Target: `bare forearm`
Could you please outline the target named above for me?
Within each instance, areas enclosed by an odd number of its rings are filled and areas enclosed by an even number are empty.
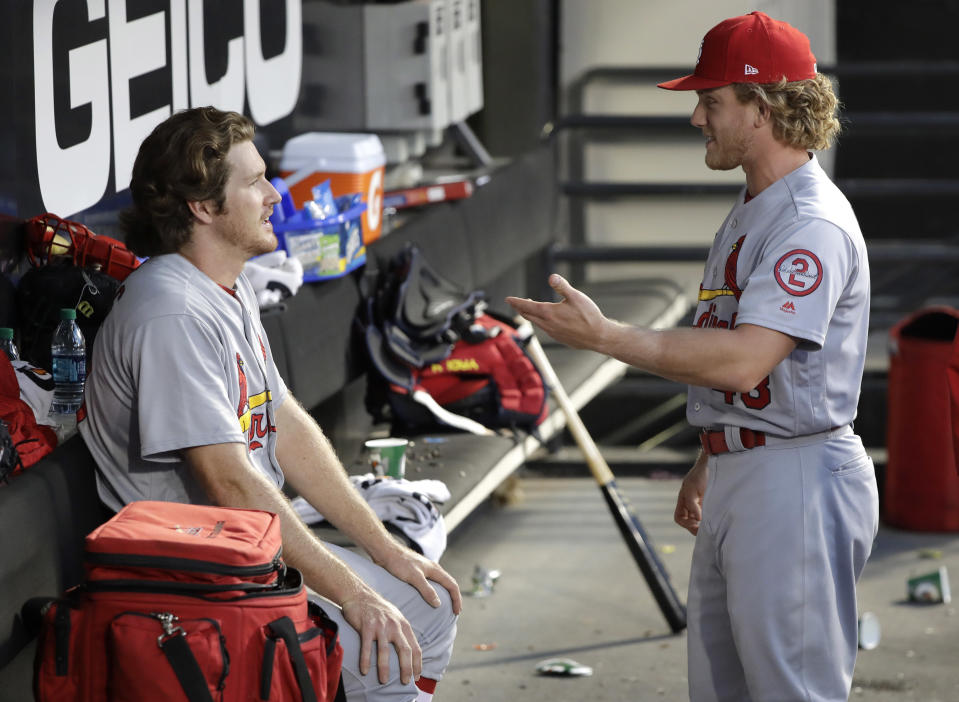
[[[429,581],[442,585],[450,593],[454,613],[460,613],[461,597],[456,581],[437,564],[398,544],[388,533],[380,520],[351,483],[325,435],[304,409],[290,397],[282,405],[277,415],[278,438],[276,455],[291,485],[332,523],[366,551],[375,562],[399,579],[412,585],[430,605],[437,607],[441,602]]]
[[[597,350],[632,366],[681,383],[732,390],[738,388],[723,386],[734,384],[740,373],[741,362],[737,359],[736,347],[729,331],[720,329],[678,329],[656,330],[631,326],[608,320],[603,333],[597,340]]]
[[[693,385],[737,392],[749,392],[780,362],[796,347],[796,340],[777,331],[754,325],[741,325],[734,329],[698,328],[656,330],[630,326],[608,319],[593,301],[556,273],[549,278],[550,286],[564,299],[557,303],[539,302],[510,296],[505,300],[524,317],[561,342],[576,348],[588,348],[613,357],[633,366],[672,380]]]
[[[282,493],[263,476],[250,466],[241,448],[235,451],[230,444],[201,447],[186,450],[186,457],[211,502],[221,506],[263,510],[275,513],[280,517],[285,562],[301,571],[308,586],[333,602],[340,603],[354,599],[366,589],[366,585],[341,561],[324,547],[305,526]]]
[[[596,349],[628,364],[657,375],[686,384],[738,392],[747,392],[756,386],[784,356],[795,347],[795,342],[784,335],[757,327],[741,328],[736,330],[691,328],[656,330],[635,327],[608,320],[599,338]],[[771,334],[775,335],[772,339],[775,349],[763,349]]]
[[[374,560],[380,561],[394,545],[379,519],[353,486],[327,438],[304,409],[291,396],[281,406],[278,418],[278,433],[277,458],[290,485],[312,505],[320,511],[327,520],[368,552]]]

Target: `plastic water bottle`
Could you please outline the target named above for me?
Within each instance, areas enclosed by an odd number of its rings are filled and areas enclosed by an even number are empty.
[[[55,385],[51,409],[52,414],[74,414],[82,404],[86,372],[86,359],[85,340],[76,322],[76,309],[65,308],[60,311],[61,320],[54,333],[51,347],[52,363],[52,373]]]
[[[0,327],[0,348],[7,356],[10,361],[19,360],[19,356],[18,351],[13,341],[14,333],[13,329],[4,327]]]

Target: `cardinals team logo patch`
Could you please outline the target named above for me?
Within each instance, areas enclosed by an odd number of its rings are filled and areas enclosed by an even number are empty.
[[[734,296],[737,302],[738,302],[742,294],[742,289],[738,286],[737,277],[737,272],[738,260],[746,235],[744,234],[733,244],[726,262],[724,270],[724,281],[725,285],[719,289],[706,289],[700,285],[699,301],[709,301],[721,296]]]
[[[796,249],[785,254],[777,262],[775,268],[775,277],[781,288],[791,295],[796,296],[805,296],[816,290],[820,284],[824,274],[820,261],[816,255],[809,251],[800,249]]]

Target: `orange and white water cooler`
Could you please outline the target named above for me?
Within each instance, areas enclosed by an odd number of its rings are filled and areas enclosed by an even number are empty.
[[[284,146],[280,168],[282,176],[287,183],[297,209],[303,208],[305,202],[312,200],[312,187],[329,179],[333,197],[360,192],[368,208],[362,217],[363,240],[365,245],[379,238],[382,230],[383,181],[386,158],[380,139],[374,134],[356,133],[308,132],[288,140]]]

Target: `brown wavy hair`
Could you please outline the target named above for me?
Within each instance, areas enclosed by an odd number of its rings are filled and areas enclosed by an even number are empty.
[[[200,107],[177,112],[156,127],[141,145],[133,167],[130,186],[133,205],[121,214],[120,221],[128,247],[139,256],[152,256],[176,252],[190,240],[194,219],[187,202],[212,200],[220,212],[225,201],[224,189],[231,171],[225,157],[233,144],[253,140],[254,125],[246,116],[235,112],[225,112],[212,107]]]
[[[768,106],[773,120],[773,134],[777,140],[790,146],[811,150],[820,150],[830,147],[842,127],[838,118],[839,102],[835,94],[831,80],[827,76],[818,73],[811,79],[789,82],[784,78],[777,83],[766,84],[746,83],[735,83],[733,87],[740,102],[747,103],[755,100]]]

